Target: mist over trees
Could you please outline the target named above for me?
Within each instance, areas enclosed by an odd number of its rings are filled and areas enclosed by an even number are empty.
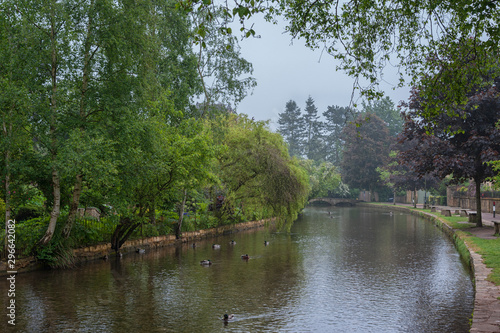
[[[361,111],[335,105],[328,106],[321,114],[315,105],[313,98],[309,95],[302,112],[295,101],[291,100],[286,103],[284,112],[279,114],[278,125],[278,131],[288,143],[290,154],[299,158],[313,161],[304,164],[309,171],[311,178],[312,193],[334,195],[345,195],[346,190],[336,192],[337,188],[345,188],[346,184],[352,189],[363,189],[370,190],[379,189],[384,186],[377,169],[384,166],[388,161],[390,144],[402,130],[403,120],[399,111],[391,100],[387,97],[377,101],[363,102]],[[323,179],[324,182],[335,186],[329,189],[315,189],[316,183],[324,172],[320,170],[329,170],[330,175],[336,174],[337,178]]]
[[[394,137],[402,130],[403,120],[399,111],[391,100],[387,97],[377,101],[363,102],[361,110],[357,110],[336,105],[327,106],[327,109],[320,113],[315,105],[314,99],[309,96],[302,111],[295,101],[291,100],[286,103],[284,112],[279,113],[278,126],[277,131],[283,136],[289,147],[290,155],[317,161],[324,161],[340,167],[343,157],[343,152],[346,142],[343,133],[344,129],[353,123],[361,124],[365,120],[369,120],[370,113],[380,118],[380,126],[387,127],[389,136]],[[359,119],[360,114],[366,115]]]

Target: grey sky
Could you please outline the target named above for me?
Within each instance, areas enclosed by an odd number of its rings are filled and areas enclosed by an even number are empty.
[[[279,26],[263,21],[257,21],[254,28],[261,38],[249,38],[240,42],[243,57],[252,63],[254,67],[253,77],[257,80],[257,85],[252,95],[246,97],[237,108],[237,113],[244,113],[258,120],[271,120],[271,128],[276,129],[277,125],[278,113],[283,112],[287,101],[294,100],[302,110],[309,95],[314,99],[319,114],[323,113],[329,105],[348,106],[351,98],[353,79],[341,72],[336,72],[336,62],[331,56],[318,50],[313,51],[305,47],[303,40],[294,40],[292,45],[290,36],[283,33],[283,25]],[[403,88],[393,91],[392,87],[397,83],[396,75],[388,70],[384,77],[392,84],[383,83],[381,87],[397,106],[399,101],[408,99],[408,88]],[[361,100],[354,98],[359,105]]]

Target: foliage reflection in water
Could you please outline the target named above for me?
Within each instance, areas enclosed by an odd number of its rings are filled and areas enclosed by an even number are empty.
[[[120,260],[92,263],[74,270],[34,272],[18,275],[16,295],[17,312],[16,331],[33,332],[77,331],[82,332],[226,332],[433,332],[468,332],[474,294],[469,273],[462,263],[452,243],[433,225],[410,215],[363,208],[307,208],[304,215],[295,223],[290,234],[269,231],[245,232],[218,238],[215,242],[222,245],[220,249],[212,249],[213,239],[200,242],[196,248],[186,244],[178,248],[174,247],[148,251],[144,254],[129,253]],[[221,319],[224,313],[234,313],[236,318],[225,325]],[[214,263],[209,266],[199,265],[203,259],[209,259]],[[241,260],[241,254],[250,254],[250,260]],[[4,284],[0,292],[7,294]],[[237,245],[228,244],[233,238]]]

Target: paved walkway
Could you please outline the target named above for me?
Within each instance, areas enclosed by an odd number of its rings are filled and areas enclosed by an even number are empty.
[[[487,276],[491,273],[491,269],[486,267],[481,256],[472,250],[467,243],[472,258],[475,274],[475,299],[473,321],[470,332],[481,332],[485,333],[500,332],[500,287],[487,280]],[[500,221],[500,215],[496,214],[494,218],[492,213],[482,212],[483,228],[471,228],[470,232],[476,236],[487,239],[494,239],[498,238],[494,233],[492,220]],[[439,211],[443,209],[449,209],[453,212],[459,207],[437,206],[437,212],[432,214],[440,216]],[[417,205],[420,209],[423,205]],[[412,206],[410,203],[408,206]]]

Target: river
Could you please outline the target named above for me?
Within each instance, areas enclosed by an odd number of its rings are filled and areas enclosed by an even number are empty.
[[[469,270],[462,262],[451,241],[437,228],[430,223],[409,214],[366,208],[308,207],[294,224],[290,233],[269,230],[249,231],[198,242],[195,249],[190,244],[148,251],[144,254],[128,253],[121,259],[93,262],[71,270],[50,270],[19,274],[16,279],[16,332],[347,332],[468,332],[474,300],[474,292]],[[235,319],[226,324],[220,319],[224,313],[235,314]],[[199,261],[210,258],[212,265],[204,267]],[[0,293],[7,296],[7,284],[1,284]],[[4,314],[0,328],[8,325]],[[220,249],[212,249],[212,243],[221,244]],[[241,254],[249,254],[250,260],[241,259]],[[5,296],[4,311],[8,303]],[[232,238],[237,244],[230,245]]]

